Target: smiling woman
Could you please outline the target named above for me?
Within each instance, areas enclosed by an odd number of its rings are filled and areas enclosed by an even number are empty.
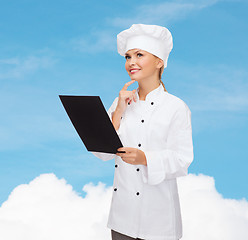
[[[125,54],[126,62],[125,67],[131,79],[136,81],[139,83],[140,81],[144,82],[148,78],[155,78],[158,76],[160,83],[162,83],[161,79],[162,71],[164,65],[163,60],[148,52],[144,50],[138,49],[130,49],[132,50],[128,50]]]
[[[125,68],[131,80],[124,85],[108,111],[109,116],[118,135],[124,147],[118,149],[117,154],[97,153],[92,153],[104,160],[115,158],[115,172],[111,207],[107,226],[111,229],[112,240],[142,239],[147,240],[176,240],[182,237],[182,228],[181,215],[177,185],[177,177],[187,175],[187,170],[193,159],[193,150],[191,120],[191,113],[188,107],[181,99],[168,93],[161,81],[161,77],[163,70],[167,65],[168,56],[172,48],[172,36],[168,29],[163,27],[154,25],[134,24],[131,28],[123,31],[117,35],[117,42],[118,52],[126,58]],[[140,87],[130,92],[126,89],[136,81]]]

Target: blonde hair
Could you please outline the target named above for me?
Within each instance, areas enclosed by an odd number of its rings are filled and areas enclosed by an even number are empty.
[[[167,92],[167,91],[164,84],[161,79],[162,79],[162,74],[164,70],[164,64],[159,70],[159,80],[160,82],[163,86],[165,92]]]

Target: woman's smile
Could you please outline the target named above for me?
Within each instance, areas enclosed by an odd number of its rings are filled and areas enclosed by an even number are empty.
[[[133,74],[137,73],[137,72],[141,70],[137,68],[132,68],[131,70],[130,68],[130,73]]]
[[[157,57],[156,57],[152,54],[144,50],[138,49],[131,49],[126,52],[125,57],[126,59],[125,68],[132,80],[134,80],[138,82],[144,81],[149,79],[153,79],[157,78],[159,69],[160,67],[159,65],[160,63]]]

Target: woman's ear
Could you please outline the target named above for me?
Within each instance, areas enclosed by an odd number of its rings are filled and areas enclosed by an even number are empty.
[[[159,58],[157,58],[158,60],[157,64],[157,68],[161,68],[164,64],[163,60]]]

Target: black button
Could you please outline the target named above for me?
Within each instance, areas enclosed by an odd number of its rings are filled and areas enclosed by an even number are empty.
[[[117,188],[114,188],[114,191],[117,191]]]
[[[115,167],[116,168],[119,166],[116,164]]]
[[[135,170],[139,171],[141,169],[138,168]]]
[[[139,147],[141,147],[141,144],[138,144]]]
[[[141,120],[142,123],[144,123],[144,120]]]
[[[130,105],[130,102],[128,102],[128,105]]]
[[[137,192],[136,195],[139,195],[139,192]]]
[[[155,102],[151,102],[151,105],[155,104],[153,103]]]

